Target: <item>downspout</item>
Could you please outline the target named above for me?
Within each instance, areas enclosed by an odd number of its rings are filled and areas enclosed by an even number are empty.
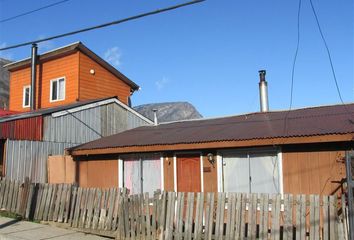
[[[37,52],[38,48],[36,43],[33,43],[32,45],[31,58],[31,82],[30,101],[30,105],[31,111],[35,110],[36,109],[35,105],[36,83],[36,74],[37,56]]]

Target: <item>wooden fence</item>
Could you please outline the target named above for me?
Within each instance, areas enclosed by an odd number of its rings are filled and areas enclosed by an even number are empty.
[[[124,239],[247,239],[347,239],[347,229],[345,198],[339,199],[334,196],[302,195],[282,195],[227,193],[191,193],[157,192],[151,197],[147,194],[129,195],[126,189],[113,188],[109,189],[83,188],[67,184],[31,184],[27,181],[23,183],[2,179],[0,183],[0,208],[16,213],[27,219],[46,221],[92,233]]]

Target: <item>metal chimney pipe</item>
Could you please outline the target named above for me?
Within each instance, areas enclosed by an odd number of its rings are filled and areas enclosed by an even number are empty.
[[[259,73],[260,82],[259,83],[260,103],[260,110],[261,112],[265,112],[269,111],[268,96],[268,86],[267,82],[265,78],[266,72],[266,70],[260,70]]]
[[[154,125],[157,126],[158,124],[157,113],[158,109],[154,109],[152,110],[154,113]]]
[[[38,48],[36,43],[33,43],[32,45],[31,58],[31,80],[30,99],[30,106],[31,110],[35,110],[36,107],[35,107],[36,81],[36,74],[37,56],[37,52]]]

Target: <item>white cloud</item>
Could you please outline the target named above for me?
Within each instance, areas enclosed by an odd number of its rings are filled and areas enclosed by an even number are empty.
[[[105,53],[104,54],[104,59],[111,64],[116,67],[119,67],[117,66],[121,65],[121,54],[122,56],[120,49],[116,46],[113,47],[108,49],[107,49]]]
[[[169,79],[165,77],[162,78],[162,79],[155,82],[155,85],[159,91],[163,89],[164,87],[165,89],[165,86],[169,83]]]
[[[0,58],[3,58],[9,60],[13,60],[13,54],[6,52],[6,50],[4,51],[0,51]],[[1,43],[0,44],[0,48],[3,48],[7,46],[7,43],[5,42]]]

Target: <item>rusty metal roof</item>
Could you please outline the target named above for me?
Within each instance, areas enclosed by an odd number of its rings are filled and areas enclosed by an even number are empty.
[[[346,105],[336,105],[306,108],[288,111],[259,112],[241,115],[210,119],[184,121],[161,124],[156,126],[145,126],[126,131],[118,134],[103,138],[75,147],[69,150],[84,150],[114,148],[138,146],[167,145],[201,143],[224,141],[237,141],[259,139],[284,138],[323,135],[343,134],[354,133],[354,104],[348,104]]]

